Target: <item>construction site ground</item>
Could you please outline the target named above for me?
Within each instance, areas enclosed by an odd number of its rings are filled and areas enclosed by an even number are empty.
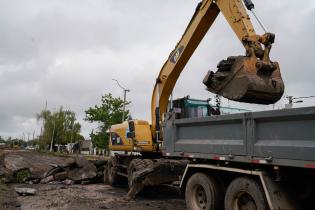
[[[178,188],[170,185],[165,185],[146,188],[133,200],[128,200],[126,197],[128,190],[127,183],[121,183],[121,186],[113,187],[102,183],[102,178],[93,177],[99,173],[99,169],[96,174],[95,169],[83,158],[58,156],[50,154],[27,151],[0,151],[0,177],[2,181],[0,184],[0,210],[99,210],[103,209],[132,210],[143,210],[172,209],[177,210],[186,209],[184,200],[179,194]],[[42,174],[49,169],[49,166],[53,168],[55,164],[67,166],[68,162],[72,164],[72,168],[69,173],[69,177],[72,171],[85,176],[82,177],[89,181],[79,181],[68,183],[54,180],[44,184],[40,182],[36,184],[32,181],[26,181],[22,183],[16,182],[23,179],[16,179],[13,173],[15,169],[15,174],[25,167],[31,168],[31,174]],[[35,195],[18,195],[16,188],[20,189],[25,188],[36,189]],[[75,161],[79,160],[78,164],[84,164],[81,166],[76,166]],[[87,175],[92,175],[92,179],[88,179]],[[81,178],[76,176],[73,178]]]
[[[147,188],[138,195],[136,199],[130,201],[125,198],[128,189],[124,186],[120,187],[112,187],[108,185],[102,184],[77,185],[47,184],[35,184],[31,185],[25,184],[13,184],[11,185],[1,185],[0,191],[1,199],[1,210],[42,210],[46,209],[51,210],[80,210],[84,209],[95,210],[109,209],[126,210],[145,210],[170,209],[179,210],[186,209],[184,199],[179,196],[178,189],[172,186],[165,185],[156,187]],[[29,187],[37,190],[36,195],[28,196],[19,196],[13,191],[14,187]]]

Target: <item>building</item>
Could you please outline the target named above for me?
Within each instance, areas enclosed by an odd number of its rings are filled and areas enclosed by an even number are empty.
[[[92,149],[93,144],[92,146],[92,141],[90,140],[82,140],[84,141],[80,141],[80,154],[86,155],[90,155],[92,154],[92,150],[93,148]]]

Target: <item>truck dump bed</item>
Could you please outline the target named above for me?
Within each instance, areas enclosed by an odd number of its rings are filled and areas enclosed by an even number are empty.
[[[208,159],[219,160],[225,160],[257,164],[266,164],[310,168],[315,168],[315,107],[307,107],[305,108],[299,108],[247,113],[216,116],[197,118],[177,119],[167,120],[164,124],[164,141],[163,146],[166,156],[175,157],[184,157]]]

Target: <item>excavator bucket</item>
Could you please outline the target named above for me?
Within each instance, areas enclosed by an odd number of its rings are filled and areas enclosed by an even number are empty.
[[[228,99],[241,102],[260,104],[272,104],[278,101],[282,97],[284,90],[284,84],[280,72],[279,66],[277,62],[265,62],[251,56],[250,57],[244,56],[232,56],[227,58],[227,60],[223,60],[217,65],[218,69],[215,73],[211,71],[208,72],[203,81],[203,83],[207,86],[207,90],[211,92],[222,96]]]

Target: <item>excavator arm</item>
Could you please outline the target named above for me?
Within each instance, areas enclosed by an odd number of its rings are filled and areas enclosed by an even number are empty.
[[[171,93],[180,74],[197,47],[213,23],[220,12],[221,12],[243,45],[246,51],[246,56],[231,56],[227,60],[223,60],[219,63],[217,72],[209,71],[203,81],[209,91],[235,101],[263,104],[267,104],[274,103],[280,99],[284,91],[284,87],[278,63],[270,61],[269,54],[274,38],[274,34],[268,33],[261,35],[257,35],[253,27],[244,5],[241,0],[204,0],[198,4],[194,14],[181,39],[176,46],[163,66],[156,81],[153,92],[151,106],[152,123],[151,130],[156,139],[159,140],[160,122],[163,115],[167,110],[168,101]],[[251,2],[247,0],[245,2],[247,7],[251,7]]]

